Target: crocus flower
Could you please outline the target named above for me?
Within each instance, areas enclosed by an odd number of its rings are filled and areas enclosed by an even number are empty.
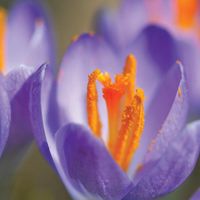
[[[187,125],[185,124],[187,115],[187,92],[183,69],[179,61],[164,75],[152,94],[147,92],[152,89],[152,80],[146,79],[145,73],[142,80],[142,72],[149,74],[155,71],[155,66],[149,61],[149,68],[144,68],[147,64],[142,66],[132,54],[128,54],[123,65],[121,59],[103,37],[93,34],[83,34],[70,45],[64,57],[57,79],[57,93],[51,96],[57,95],[57,101],[49,101],[50,106],[55,112],[51,116],[43,112],[42,95],[41,88],[43,73],[35,77],[32,86],[30,109],[32,113],[32,122],[36,140],[43,154],[60,176],[67,189],[74,199],[98,199],[115,200],[152,199],[171,192],[181,184],[190,174],[194,167],[200,151],[200,121],[193,122]],[[139,58],[143,57],[144,45],[139,45],[141,38],[134,42],[141,54]],[[152,51],[152,58],[155,52],[153,48],[145,48],[146,52]],[[155,81],[161,73],[154,73]],[[166,56],[165,61],[171,58]],[[141,85],[146,86],[141,89]]]
[[[200,198],[200,189],[198,189],[195,193],[190,199],[191,200],[199,200]]]
[[[190,105],[191,114],[195,115],[200,113],[200,95],[199,91],[200,87],[200,80],[198,76],[199,66],[199,61],[198,56],[200,52],[199,43],[199,24],[198,22],[199,18],[198,14],[199,10],[198,0],[187,1],[183,0],[170,0],[166,1],[162,0],[156,0],[152,1],[144,0],[122,0],[119,8],[116,12],[111,12],[105,9],[100,15],[97,25],[97,29],[110,44],[115,47],[115,50],[121,54],[121,52],[125,51],[130,44],[140,32],[142,30],[150,24],[154,27],[166,29],[172,36],[174,41],[174,48],[171,49],[171,54],[174,54],[174,51],[177,51],[177,55],[174,57],[173,64],[177,58],[182,61],[183,65],[185,66],[186,76],[188,80],[189,96],[191,107]],[[154,35],[154,40],[160,40],[158,35]],[[173,65],[168,65],[169,70]],[[158,50],[165,47],[161,46]],[[167,48],[170,46],[168,43]],[[158,61],[162,59],[157,59]]]
[[[34,74],[37,74],[37,70],[41,70],[39,67],[45,62],[50,62],[52,65],[53,59],[53,47],[50,29],[47,18],[41,6],[35,1],[27,0],[29,1],[21,1],[15,4],[9,13],[7,18],[7,12],[2,8],[0,8],[0,72],[1,74],[0,79],[1,83],[0,90],[1,100],[0,122],[0,156],[5,148],[7,153],[11,151],[16,154],[17,149],[21,149],[29,142],[32,137],[32,132],[30,120],[29,100],[30,86],[33,80]],[[48,77],[45,82],[47,86],[49,78]],[[48,92],[46,85],[46,90],[44,93]]]
[[[189,84],[189,91],[191,104],[193,109],[191,110],[196,114],[200,114],[200,103],[199,105],[200,97],[199,91],[200,87],[200,83],[198,75],[199,67],[200,69],[198,56],[200,52],[199,31],[199,0],[194,0],[190,1],[180,0],[173,1],[169,0],[167,9],[164,2],[165,1],[159,1],[158,0],[159,4],[156,9],[149,9],[149,16],[157,15],[152,22],[157,24],[163,26],[172,32],[175,37],[179,43],[178,47],[181,53],[180,58],[185,65],[187,67],[185,68]],[[152,8],[156,6],[153,2],[149,2],[149,7]],[[168,12],[168,14],[166,17],[166,8]]]

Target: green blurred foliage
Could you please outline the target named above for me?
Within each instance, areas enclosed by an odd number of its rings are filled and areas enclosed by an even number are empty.
[[[34,144],[27,153],[26,157],[23,161],[20,166],[17,167],[17,172],[4,177],[4,180],[1,179],[0,188],[0,199],[11,200],[55,200],[70,199],[70,198],[59,177],[52,169],[40,154],[35,145]],[[72,36],[85,32],[93,31],[93,21],[97,10],[103,6],[111,6],[113,7],[117,5],[117,0],[93,0],[95,1],[87,0],[43,0],[48,10],[52,20],[56,38],[57,48],[57,68],[67,47],[70,43]],[[186,182],[178,189],[173,193],[161,199],[166,200],[187,200],[200,184],[200,162],[199,162],[194,172]],[[0,0],[0,4],[6,8],[10,7],[13,1],[4,0]],[[10,198],[2,198],[5,191],[10,194]]]
[[[68,194],[59,178],[56,173],[52,170],[48,164],[41,155],[36,147],[33,145],[29,153],[26,157],[23,164],[22,165],[17,172],[13,182],[11,199],[14,200],[45,200],[70,199]]]

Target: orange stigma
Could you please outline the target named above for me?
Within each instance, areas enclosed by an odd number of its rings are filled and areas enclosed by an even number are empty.
[[[1,74],[4,70],[5,66],[5,39],[6,23],[6,11],[2,8],[0,8],[0,72]]]
[[[177,0],[177,25],[182,28],[185,29],[189,29],[195,27],[197,25],[198,11],[198,0]]]
[[[100,138],[102,134],[101,129],[101,122],[98,110],[98,96],[96,86],[96,81],[100,82],[103,86],[102,91],[104,100],[106,104],[108,116],[108,142],[107,147],[113,157],[119,165],[124,171],[127,171],[132,159],[134,154],[138,147],[143,130],[144,126],[144,93],[142,89],[136,89],[135,83],[136,77],[136,60],[133,55],[129,55],[126,60],[126,62],[123,73],[115,75],[115,80],[113,83],[108,73],[103,73],[98,69],[93,72],[89,75],[88,81],[87,92],[87,103],[88,123],[91,129],[96,136]]]

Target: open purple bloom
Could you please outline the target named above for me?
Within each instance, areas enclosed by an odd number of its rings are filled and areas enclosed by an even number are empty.
[[[175,43],[173,48],[167,50],[169,54],[174,54],[174,50],[177,51],[177,55],[173,58],[171,57],[174,63],[178,58],[183,63],[188,81],[189,99],[191,104],[190,109],[192,114],[200,114],[200,92],[199,94],[200,86],[200,80],[198,74],[200,66],[199,65],[198,56],[200,52],[199,33],[199,8],[197,0],[193,0],[190,2],[182,0],[171,0],[167,1],[157,0],[152,1],[144,0],[122,0],[119,8],[117,11],[113,12],[106,10],[101,11],[98,19],[97,28],[100,33],[114,48],[116,52],[120,52],[120,54],[127,50],[127,49],[132,42],[141,31],[151,24],[153,26],[168,30],[171,34]],[[152,40],[160,41],[159,35],[152,35]],[[166,43],[166,48],[170,47],[170,43]],[[157,61],[163,60],[158,55]],[[160,48],[163,48],[163,44],[157,50],[158,52]],[[173,65],[168,65],[169,70]],[[166,69],[164,65],[162,67]]]
[[[125,55],[117,54],[113,47],[102,37],[96,35],[84,34],[71,44],[65,55],[57,78],[56,93],[52,93],[52,97],[57,96],[57,101],[51,97],[48,102],[53,115],[43,111],[42,95],[41,88],[42,80],[39,76],[35,76],[31,89],[31,102],[32,122],[36,139],[41,151],[46,158],[57,171],[66,187],[74,199],[114,199],[118,200],[141,199],[152,199],[168,193],[177,188],[190,174],[194,167],[200,151],[200,122],[196,121],[186,125],[187,111],[187,92],[183,69],[179,61],[168,71],[158,67],[162,64],[167,66],[176,54],[169,51],[174,46],[174,41],[167,32],[156,27],[148,27],[132,43],[125,65],[122,60]],[[157,49],[160,44],[166,44],[168,48]],[[151,36],[155,34],[160,37],[159,42]],[[110,79],[115,75],[115,83]],[[136,76],[136,59],[138,62]],[[135,59],[130,53],[135,53]]]
[[[44,71],[45,66],[41,66],[46,62],[52,64],[54,63],[53,46],[51,31],[45,14],[41,6],[37,1],[28,0],[16,3],[10,11],[7,18],[7,12],[2,8],[0,10],[0,22],[1,26],[0,33],[0,46],[1,50],[0,61],[0,71],[1,75],[0,79],[1,85],[0,99],[1,103],[0,116],[1,123],[0,136],[0,156],[2,153],[4,148],[9,151],[24,147],[33,137],[30,119],[29,101],[30,89],[33,79],[38,73],[38,71]],[[50,70],[45,81],[45,88],[44,95],[47,95],[50,79]]]
[[[191,200],[199,200],[200,198],[200,189],[198,189],[195,193],[190,199]]]

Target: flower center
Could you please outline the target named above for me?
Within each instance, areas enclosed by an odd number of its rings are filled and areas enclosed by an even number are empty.
[[[198,13],[198,0],[177,0],[177,22],[178,26],[184,29],[188,29],[193,27],[197,25]]]
[[[4,71],[5,63],[5,39],[6,23],[6,13],[4,9],[2,8],[0,8],[0,73]]]
[[[135,87],[136,71],[136,60],[133,55],[129,55],[126,60],[126,62],[123,73],[115,75],[115,80],[113,83],[108,73],[103,73],[97,69],[91,73],[88,77],[87,94],[87,105],[88,123],[91,129],[96,136],[100,138],[102,133],[101,128],[102,126],[98,109],[98,95],[96,85],[96,81],[98,81],[102,84],[103,88],[102,87],[103,98],[105,99],[108,115],[108,142],[107,147],[112,156],[123,170],[127,171],[133,156],[135,152],[139,145],[140,139],[143,131],[144,125],[144,93],[142,89]]]

